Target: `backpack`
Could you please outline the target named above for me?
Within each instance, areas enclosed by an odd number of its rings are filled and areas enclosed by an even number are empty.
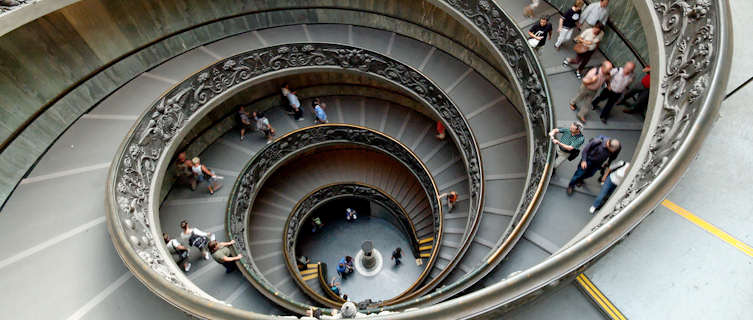
[[[207,237],[197,235],[194,233],[192,233],[188,241],[189,245],[193,246],[197,248],[204,248],[208,245],[208,241]]]

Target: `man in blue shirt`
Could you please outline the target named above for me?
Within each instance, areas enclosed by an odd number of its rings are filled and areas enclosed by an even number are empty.
[[[303,121],[303,109],[298,98],[295,94],[295,92],[290,90],[288,84],[284,83],[281,90],[282,94],[288,101],[288,103],[293,112],[296,121]]]
[[[312,104],[313,106],[315,121],[316,124],[324,124],[328,123],[327,116],[324,110],[326,108],[326,104],[322,102],[317,98],[315,99],[314,99]]]

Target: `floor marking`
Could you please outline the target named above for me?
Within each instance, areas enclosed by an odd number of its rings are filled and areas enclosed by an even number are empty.
[[[226,141],[223,139],[219,139],[219,143],[237,151],[238,151],[247,155],[250,155],[254,153],[254,151],[250,149],[241,146],[237,144]]]
[[[470,75],[473,70],[472,68],[468,68],[458,79],[447,87],[445,91],[446,93],[450,93],[452,91],[466,78]]]
[[[526,177],[526,173],[506,173],[508,174],[488,175],[485,177],[485,181],[504,180],[516,180],[523,179]]]
[[[467,114],[466,117],[469,120],[497,104],[498,103],[506,99],[503,95],[484,105],[478,109]]]
[[[337,107],[337,112],[339,120],[340,123],[344,123],[344,118],[342,112],[342,108],[341,101],[338,96],[336,99],[335,97],[335,104]]]
[[[361,126],[365,126],[366,125],[365,108],[365,103],[366,103],[365,99],[361,99],[360,108],[360,124]]]
[[[389,103],[385,103],[385,110],[384,110],[380,125],[379,131],[383,133],[386,127],[386,123],[389,113],[390,109],[390,105]]]
[[[753,248],[752,248],[743,242],[733,237],[710,223],[691,213],[685,209],[666,199],[661,202],[663,206],[681,216],[701,228],[748,255],[753,257]]]
[[[354,44],[353,35],[353,25],[348,25],[348,43],[349,45],[353,45]]]
[[[388,56],[390,56],[394,43],[396,35],[394,32],[392,32],[389,40],[388,45],[385,51],[385,55]]]
[[[411,113],[408,113],[405,117],[397,135],[396,134],[396,139],[400,141],[411,118]]]
[[[479,148],[483,150],[494,146],[526,137],[526,132],[521,132],[514,134],[499,138],[499,139],[494,140],[483,143],[479,145]]]
[[[515,213],[511,210],[501,209],[489,207],[484,207],[482,211],[488,213],[504,216],[512,217]]]
[[[308,270],[304,270],[300,272],[303,275],[315,273],[319,272],[318,271],[318,269],[306,269]]]
[[[603,294],[590,280],[584,273],[582,273],[576,277],[576,281],[580,286],[601,308],[603,312],[604,312],[612,319],[626,320],[625,316],[614,306],[610,300],[606,298]]]
[[[106,218],[102,216],[54,237],[50,239],[25,250],[20,252],[1,261],[0,262],[0,270],[10,265],[46,249],[78,234],[105,222]]]
[[[81,119],[96,120],[114,120],[129,121],[133,121],[137,120],[138,116],[134,115],[121,115],[101,114],[85,114],[81,116]]]
[[[261,36],[259,32],[255,30],[255,31],[252,32],[264,47],[268,47],[269,45],[267,41]]]
[[[240,297],[240,295],[244,293],[245,291],[249,289],[250,285],[246,282],[242,282],[238,287],[238,288],[234,290],[231,294],[225,301],[226,303],[231,304]]]
[[[422,61],[418,68],[421,72],[422,71],[430,59],[433,55],[436,50],[436,47],[431,47],[431,48],[425,57]]]
[[[318,276],[318,274],[314,273],[316,274],[311,274],[307,276],[302,277],[303,281],[308,281],[314,279],[316,279]],[[317,270],[312,270],[315,271]]]
[[[204,46],[200,46],[197,48],[203,52],[209,55],[217,60],[221,60],[225,58],[207,48]]]
[[[302,24],[302,26],[304,33],[305,37],[307,40],[307,42],[313,42],[313,41],[309,32],[308,28],[306,24]]]
[[[421,244],[433,241],[434,239],[433,237],[429,237],[429,238],[422,239],[417,243]]]
[[[178,83],[178,81],[162,76],[148,72],[143,72],[142,75],[148,78],[168,83],[169,84],[173,85]]]
[[[132,273],[129,271],[127,271],[102,291],[77,310],[71,315],[66,320],[76,320],[80,319],[119,288],[132,277]]]
[[[84,167],[62,171],[33,177],[22,179],[20,182],[21,185],[43,181],[57,178],[64,177],[92,171],[109,168],[111,163],[107,162],[108,163],[103,163]]]
[[[423,130],[421,133],[411,146],[410,149],[415,151],[415,150],[417,147],[423,140],[428,133],[429,131],[434,125],[433,123],[429,123]]]

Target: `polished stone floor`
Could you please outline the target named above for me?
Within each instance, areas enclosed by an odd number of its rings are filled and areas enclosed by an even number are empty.
[[[383,260],[383,269],[375,275],[370,277],[362,275],[355,271],[340,280],[342,293],[347,294],[351,301],[361,301],[366,299],[379,300],[389,299],[398,295],[413,284],[423,270],[425,265],[418,266],[413,258],[407,238],[393,225],[385,219],[362,216],[354,222],[349,222],[344,219],[325,222],[324,227],[317,232],[300,240],[299,252],[311,258],[311,262],[322,261],[327,264],[329,281],[337,275],[336,267],[339,260],[346,255],[356,257],[362,243],[367,240],[373,240],[374,248],[381,253]],[[401,247],[403,251],[402,265],[395,266],[390,258],[392,251],[397,247]]]

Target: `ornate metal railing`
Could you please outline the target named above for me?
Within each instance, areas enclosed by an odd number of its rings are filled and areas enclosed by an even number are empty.
[[[240,262],[244,269],[244,275],[260,290],[267,290],[267,296],[274,300],[293,300],[278,292],[264,277],[254,262],[253,255],[247,245],[249,235],[247,231],[249,226],[254,202],[264,183],[279,167],[297,157],[302,153],[326,146],[357,146],[379,151],[390,156],[399,162],[412,173],[424,190],[433,215],[434,235],[438,240],[442,238],[442,209],[438,199],[438,189],[429,171],[419,159],[408,147],[385,135],[369,129],[357,126],[344,124],[325,124],[299,129],[284,135],[255,154],[242,170],[232,189],[227,211],[226,224],[229,239],[235,239],[235,251],[245,253]],[[315,192],[301,200],[290,214],[283,232],[283,251],[290,276],[294,278],[300,287],[317,302],[333,307],[340,306],[337,302],[320,296],[308,288],[298,275],[295,268],[294,253],[297,235],[301,223],[322,197],[337,197],[336,191],[345,191],[360,192],[360,196],[378,197],[379,193],[370,195],[368,191],[373,188],[338,188],[339,184],[329,188],[325,186],[320,193]],[[435,247],[425,269],[416,281],[416,285],[426,277],[437,256],[438,247]],[[387,196],[383,195],[389,203],[393,201]]]

